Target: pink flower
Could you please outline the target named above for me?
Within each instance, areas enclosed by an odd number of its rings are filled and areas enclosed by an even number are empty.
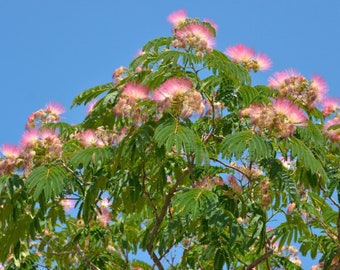
[[[187,18],[187,14],[185,10],[179,10],[172,13],[168,16],[168,21],[174,26],[172,27],[177,27],[182,23],[184,23]]]
[[[156,102],[160,104],[159,109],[161,113],[170,109],[176,114],[183,118],[189,118],[194,112],[203,113],[204,109],[205,109],[201,93],[200,93],[194,89],[191,80],[187,78],[171,78],[166,81],[154,91],[153,98]]]
[[[293,69],[283,71],[274,73],[274,75],[273,76],[269,78],[269,87],[279,90],[282,86],[284,86],[289,82],[287,81],[293,77],[296,78],[300,78],[299,81],[306,81],[306,79]]]
[[[171,78],[167,80],[164,83],[154,91],[153,97],[155,101],[160,102],[161,102],[169,98],[169,99],[173,99],[173,97],[177,95],[181,95],[189,91],[192,91],[193,87],[193,85],[190,79],[184,78]]]
[[[88,114],[92,112],[94,108],[94,107],[98,100],[96,99],[93,100],[87,104],[87,105],[86,113]]]
[[[270,59],[266,54],[262,53],[256,54],[253,48],[249,47],[244,46],[246,45],[240,44],[236,44],[238,45],[228,47],[225,53],[227,55],[232,58],[233,62],[239,63],[245,67],[245,68],[254,70],[255,72],[259,70],[262,71],[267,70],[271,67],[272,63]]]
[[[89,129],[75,135],[77,139],[79,139],[81,144],[86,147],[97,146],[104,146],[104,143],[98,139],[97,135],[96,134],[92,129]]]
[[[100,207],[108,208],[111,204],[107,198],[103,198],[100,202]]]
[[[75,202],[73,199],[63,199],[58,203],[65,209],[63,210],[68,211],[74,208]]]
[[[98,210],[97,213],[98,219],[103,227],[107,227],[107,225],[110,221],[111,219],[111,215],[109,211],[109,208],[111,204],[108,200],[109,199],[105,198],[100,202],[100,213]]]
[[[197,48],[198,51],[210,51],[212,50],[214,45],[215,45],[214,34],[211,29],[207,26],[203,24],[199,23],[191,23],[186,25],[185,25],[179,29],[176,30],[175,35],[179,40],[188,44],[192,47]]]
[[[333,113],[340,109],[340,104],[338,99],[328,98],[324,98],[322,104],[323,102],[323,107],[322,112],[324,116],[328,116]]]
[[[8,159],[13,159],[17,158],[20,154],[21,151],[19,147],[15,145],[8,144],[4,144],[3,146],[2,144],[1,150],[2,154]]]
[[[287,212],[285,213],[290,214],[295,210],[296,206],[296,203],[290,203],[287,208]]]
[[[141,84],[129,82],[125,84],[122,94],[123,95],[137,100],[144,99],[148,98],[149,89],[145,86]]]
[[[65,107],[64,109],[63,105],[53,102],[52,102],[48,104],[47,104],[45,109],[47,113],[54,114],[54,115],[58,115],[58,116],[63,113],[65,112]]]
[[[53,130],[47,129],[45,129],[41,131],[40,133],[40,137],[43,141],[44,140],[57,137],[57,132]]]
[[[298,106],[295,104],[286,99],[280,98],[276,100],[276,101],[273,105],[274,111],[278,114],[286,117],[288,123],[293,124],[296,126],[303,126],[307,125],[307,118],[304,114],[302,110],[300,110]]]
[[[327,92],[328,92],[328,88],[327,84],[323,78],[319,75],[314,75],[311,79],[311,88],[315,90],[316,94],[316,101],[320,102],[324,99]]]
[[[340,128],[338,127],[340,124],[340,117],[335,117],[337,118],[332,119],[325,123],[324,127],[323,128],[323,133],[332,141],[339,141],[340,139]],[[333,127],[335,128],[332,128]]]
[[[257,54],[254,59],[257,63],[258,65],[258,70],[263,71],[270,69],[272,65],[272,63],[270,59],[266,54],[262,53],[258,54]]]
[[[125,69],[125,67],[121,66],[119,68],[115,69],[115,70],[112,75],[112,77],[114,81],[114,82],[119,81],[121,80]]]
[[[246,62],[250,59],[252,59],[255,57],[255,53],[253,49],[242,44],[236,44],[238,45],[228,47],[225,53],[230,57],[236,62]]]
[[[23,135],[20,143],[23,148],[30,147],[36,143],[39,139],[40,135],[38,130],[36,129],[29,129],[31,130],[27,130]]]

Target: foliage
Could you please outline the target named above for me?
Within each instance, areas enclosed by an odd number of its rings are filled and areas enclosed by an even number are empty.
[[[270,66],[269,59],[242,45],[232,47],[224,53],[214,48],[216,27],[213,23],[187,17],[183,10],[168,16],[173,28],[173,36],[153,39],[144,46],[141,53],[126,67],[120,67],[114,73],[112,82],[93,87],[79,94],[74,100],[72,106],[89,105],[88,114],[82,123],[72,125],[60,121],[61,107],[54,103],[32,114],[28,120],[27,129],[19,146],[3,145],[0,165],[0,261],[5,269],[127,269],[264,269],[301,269],[300,256],[321,257],[319,267],[337,270],[340,264],[339,145],[339,118],[336,105],[325,98],[325,85],[318,76],[310,80],[292,71],[277,73],[269,80],[269,85],[252,85],[250,77]],[[146,262],[134,255],[142,250],[151,258]]]

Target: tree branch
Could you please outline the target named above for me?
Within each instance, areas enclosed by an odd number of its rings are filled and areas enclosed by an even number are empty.
[[[273,254],[273,250],[272,249],[268,249],[263,255],[258,258],[245,268],[245,270],[251,270],[263,261],[269,258],[269,256]]]
[[[96,270],[100,270],[100,268],[93,264],[87,257],[85,253],[81,248],[78,243],[76,244],[77,252],[82,258],[85,262],[85,263],[91,267],[91,269]]]
[[[153,243],[158,232],[162,222],[166,214],[171,202],[171,200],[177,189],[177,188],[183,181],[189,172],[189,170],[186,170],[182,175],[180,179],[178,179],[167,195],[166,195],[164,204],[163,205],[160,213],[158,216],[158,220],[156,217],[156,223],[151,232],[147,246],[147,250],[149,254],[158,268],[160,270],[164,270],[164,268],[161,263],[160,260],[154,252],[153,250],[154,248]]]

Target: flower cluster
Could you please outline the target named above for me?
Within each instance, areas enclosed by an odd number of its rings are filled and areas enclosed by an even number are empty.
[[[185,10],[179,10],[169,15],[168,20],[173,26],[173,33],[175,38],[172,44],[175,47],[186,49],[195,49],[198,56],[203,57],[205,52],[211,52],[215,43],[215,31],[217,26],[213,23],[209,22],[200,22],[196,19],[187,18]]]
[[[298,125],[299,126],[303,126],[307,125],[307,119],[303,112],[297,105],[286,99],[280,98],[267,105],[259,104],[253,104],[246,108],[241,111],[241,117],[250,117],[252,126],[255,133],[260,134],[264,134],[268,133],[273,135],[276,137],[285,138],[293,135]]]
[[[77,133],[73,135],[80,143],[83,147],[101,147],[113,145],[119,143],[121,140],[125,135],[126,129],[122,129],[119,131],[114,131],[116,130],[110,131],[107,130],[103,127],[98,127],[96,130],[90,129],[85,130]]]
[[[64,110],[62,106],[56,103],[50,103],[43,109],[39,110],[29,116],[26,126],[26,130],[23,135],[19,146],[5,144],[2,147],[1,151],[4,158],[0,160],[0,175],[12,173],[16,168],[22,171],[24,176],[27,176],[31,171],[34,165],[53,160],[61,157],[63,147],[62,142],[56,131],[44,128],[42,126],[47,123],[60,121],[60,114],[62,114]]]
[[[106,198],[105,198],[101,200],[99,204],[99,210],[96,210],[96,213],[99,221],[102,227],[107,227],[107,225],[110,221],[111,219],[111,215],[109,209],[110,205],[111,207],[111,202]]]
[[[176,115],[179,114],[179,116],[185,119],[190,117],[196,112],[203,113],[205,107],[203,103],[202,95],[197,91],[195,90],[193,85],[190,79],[186,78],[171,78],[167,80],[154,91],[153,96],[153,100],[159,104],[159,113],[170,112]]]
[[[338,116],[334,118],[327,121],[323,127],[323,132],[331,141],[335,142],[340,140],[340,127],[339,129],[340,123],[340,116]]]
[[[240,44],[236,44],[238,45],[228,47],[225,52],[225,54],[229,56],[233,61],[240,64],[248,70],[253,70],[254,72],[267,70],[271,67],[272,63],[270,59],[266,54],[262,53],[256,53],[253,48],[249,47],[244,46],[246,45]]]
[[[147,114],[142,115],[141,108],[137,102],[149,99],[149,89],[145,86],[141,84],[128,82],[124,86],[118,101],[114,108],[114,114],[118,116],[127,117],[131,118],[134,123],[138,123],[148,118]]]
[[[60,104],[52,102],[48,104],[47,104],[45,108],[46,109],[41,109],[31,114],[28,118],[26,125],[26,129],[30,129],[40,127],[45,124],[50,123],[52,123],[60,121],[60,115],[65,112],[65,111],[64,107]]]
[[[239,185],[235,176],[232,175],[227,177],[227,180],[231,188],[237,195],[241,195],[242,193],[242,186]]]
[[[261,202],[263,206],[267,206],[269,205],[271,201],[271,197],[269,189],[270,185],[270,181],[269,178],[265,177],[265,178],[261,180],[259,185],[260,189],[261,198]]]
[[[269,87],[277,90],[279,95],[279,96],[288,98],[305,106],[309,108],[314,108],[317,102],[321,103],[328,89],[327,85],[323,79],[318,75],[313,76],[310,81],[300,74],[294,70],[291,69],[280,72],[276,72],[273,76],[269,78]]]

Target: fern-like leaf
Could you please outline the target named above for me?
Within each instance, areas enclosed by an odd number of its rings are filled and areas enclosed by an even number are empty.
[[[173,119],[168,119],[156,128],[154,138],[159,147],[165,146],[167,152],[173,152],[175,147],[175,151],[179,154],[181,154],[182,149],[185,154],[195,154],[197,164],[202,162],[203,160],[206,165],[208,162],[209,156],[207,151],[205,147],[199,139],[192,129]]]
[[[111,147],[106,147],[102,148],[86,148],[82,150],[78,151],[73,155],[72,155],[70,160],[69,163],[75,168],[76,168],[80,166],[83,168],[87,168],[90,163],[98,164],[98,162],[104,162],[109,159],[112,158],[113,150]]]
[[[298,161],[302,163],[306,169],[310,171],[314,174],[319,173],[321,177],[323,180],[327,179],[327,175],[322,165],[318,159],[316,159],[312,152],[304,143],[304,142],[295,137],[291,137],[293,138],[290,138],[291,145],[292,157],[293,158],[297,157]]]
[[[253,133],[252,132],[247,130],[248,131],[243,131],[228,135],[224,140],[222,143],[221,151],[222,153],[222,157],[231,158],[234,156],[237,160],[238,159],[242,156],[248,145],[248,141],[253,137]]]
[[[64,187],[64,182],[67,178],[67,174],[66,170],[62,167],[57,165],[52,165],[48,166],[41,166],[36,168],[30,173],[25,182],[29,192],[33,192],[33,199],[36,200],[43,194],[44,194],[46,202],[47,201],[59,195],[62,191]]]
[[[108,83],[93,87],[84,91],[75,97],[72,103],[71,107],[75,107],[73,106],[78,105],[84,104],[85,105],[92,100],[101,94],[109,90],[113,87],[112,83]]]
[[[173,201],[173,205],[174,209],[178,212],[178,214],[186,216],[189,215],[194,219],[198,218],[201,215],[210,211],[210,210],[216,202],[217,198],[216,194],[209,190],[201,188],[193,188],[191,189],[185,190],[181,192],[176,194]]]

